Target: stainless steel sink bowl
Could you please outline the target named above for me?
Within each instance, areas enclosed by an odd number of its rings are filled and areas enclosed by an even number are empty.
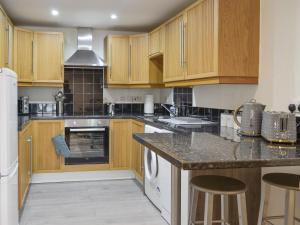
[[[206,125],[215,124],[215,123],[210,121],[204,120],[200,118],[190,117],[176,117],[172,118],[158,118],[157,121],[161,122],[166,123],[177,126],[180,125]]]

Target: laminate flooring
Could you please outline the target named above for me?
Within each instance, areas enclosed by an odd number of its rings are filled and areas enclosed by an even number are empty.
[[[20,221],[20,225],[167,225],[157,209],[152,205],[134,180],[116,180],[112,181],[75,182],[58,183],[32,184],[23,213]]]

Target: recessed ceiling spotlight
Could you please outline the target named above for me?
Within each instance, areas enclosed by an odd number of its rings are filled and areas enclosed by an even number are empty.
[[[52,11],[51,9],[51,14],[54,16],[58,16],[59,15],[59,11],[54,9]]]
[[[110,18],[111,16],[111,20],[112,18],[114,20],[118,18],[119,17],[115,14],[111,14]]]

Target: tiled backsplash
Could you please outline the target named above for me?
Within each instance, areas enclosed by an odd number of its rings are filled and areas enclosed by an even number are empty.
[[[64,91],[66,98],[64,102],[64,111],[66,115],[74,115],[78,116],[83,115],[101,115],[104,113],[103,96],[103,68],[97,69],[65,68],[65,72]]]
[[[192,106],[193,100],[193,89],[191,88],[174,88],[174,93],[173,97],[174,103],[176,106],[183,106],[181,105],[188,106]]]

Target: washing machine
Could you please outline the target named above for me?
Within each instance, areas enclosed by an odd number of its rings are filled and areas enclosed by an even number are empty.
[[[171,205],[171,164],[167,161],[146,147],[145,146],[144,155],[144,170],[145,177],[144,184],[145,194],[149,199],[160,211],[162,216],[166,221],[170,223]],[[145,127],[145,133],[172,133],[171,131],[160,129],[147,125]]]

